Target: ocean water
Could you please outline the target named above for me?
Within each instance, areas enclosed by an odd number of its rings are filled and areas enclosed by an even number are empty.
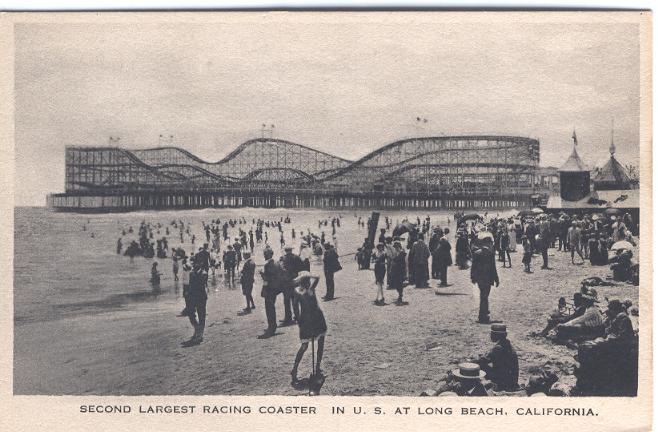
[[[15,209],[14,265],[14,318],[17,325],[27,322],[54,320],[85,314],[101,313],[128,307],[156,306],[162,302],[175,302],[180,295],[182,287],[178,281],[174,283],[171,260],[136,257],[132,263],[128,257],[116,254],[116,244],[122,230],[132,226],[136,233],[141,220],[162,225],[160,234],[154,233],[154,240],[165,235],[165,228],[174,220],[183,220],[197,239],[194,246],[187,237],[181,245],[177,230],[170,226],[169,246],[181,246],[189,253],[202,245],[205,239],[201,224],[218,218],[222,221],[246,217],[247,223],[229,230],[230,237],[235,237],[240,227],[247,232],[252,226],[251,219],[277,220],[290,215],[291,223],[283,225],[285,241],[297,246],[300,232],[310,230],[318,235],[323,231],[331,239],[331,224],[319,228],[317,221],[341,215],[341,227],[337,229],[338,253],[345,259],[353,259],[352,254],[367,235],[366,229],[358,227],[358,216],[368,218],[370,211],[354,211],[262,209],[249,208],[161,211],[114,214],[91,214],[58,213],[46,208],[23,207]],[[449,226],[454,229],[453,214],[448,212],[419,213],[399,211],[395,212],[382,212],[379,227],[383,227],[384,216],[388,216],[394,224],[405,217],[412,219],[430,217],[432,222],[446,227],[448,217],[453,222]],[[155,291],[149,281],[151,265],[155,260],[159,263],[159,269],[163,274],[160,288]],[[276,257],[280,252],[280,235],[276,228],[270,228],[267,232]],[[219,290],[227,289],[221,276],[209,281]],[[254,253],[257,263],[263,260],[259,246]],[[291,240],[291,228],[297,231],[297,242]],[[124,250],[131,238],[128,234],[123,240]]]

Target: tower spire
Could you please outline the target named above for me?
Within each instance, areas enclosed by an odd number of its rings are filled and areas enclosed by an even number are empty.
[[[614,119],[612,119],[611,126],[611,143],[609,149],[609,151],[612,157],[616,151],[616,148],[614,142]]]

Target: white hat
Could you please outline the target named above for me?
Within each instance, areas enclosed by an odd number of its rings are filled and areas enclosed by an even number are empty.
[[[303,279],[313,277],[311,273],[308,271],[302,271],[298,273],[298,276],[292,281],[296,284],[299,284]]]
[[[489,239],[493,240],[493,236],[489,231],[481,230],[483,231],[479,231],[477,236],[478,240],[482,240]]]

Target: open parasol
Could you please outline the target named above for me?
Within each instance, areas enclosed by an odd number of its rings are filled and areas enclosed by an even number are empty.
[[[532,214],[540,214],[544,213],[544,210],[538,207],[536,207],[531,210]]]
[[[460,219],[460,221],[477,220],[481,219],[481,217],[479,214],[475,213],[464,214]]]
[[[396,226],[393,231],[393,237],[398,237],[408,232],[409,232],[413,231],[416,227],[416,225],[408,221],[403,221]]]
[[[633,245],[629,242],[625,240],[621,240],[621,241],[616,242],[612,245],[611,250],[629,250],[633,249]]]
[[[614,208],[609,208],[604,211],[604,214],[609,215],[622,215],[623,213],[620,209]]]

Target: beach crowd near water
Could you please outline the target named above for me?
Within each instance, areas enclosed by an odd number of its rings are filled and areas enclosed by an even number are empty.
[[[486,354],[464,359],[438,379],[438,385],[421,393],[425,395],[633,395],[637,388],[637,334],[639,309],[630,299],[601,297],[598,292],[605,286],[639,286],[638,243],[638,221],[622,211],[546,214],[540,208],[506,215],[485,213],[458,213],[441,217],[395,217],[373,212],[372,216],[340,213],[317,219],[312,227],[297,223],[294,212],[276,218],[250,217],[249,213],[226,219],[215,218],[195,224],[182,218],[141,222],[138,226],[117,224],[116,253],[134,261],[137,257],[153,259],[149,278],[155,292],[160,289],[163,275],[182,285],[184,303],[178,316],[188,320],[193,334],[180,345],[187,348],[221,341],[205,339],[207,304],[214,280],[227,286],[231,295],[242,293],[245,307],[236,314],[241,317],[260,314],[264,332],[252,335],[256,341],[276,337],[278,328],[297,326],[300,346],[290,362],[290,385],[295,389],[317,394],[328,376],[322,368],[327,334],[334,322],[324,317],[322,302],[333,302],[341,293],[354,288],[335,284],[335,275],[349,262],[356,262],[356,271],[372,272],[368,289],[363,289],[363,308],[387,306],[416,307],[404,294],[410,289],[434,289],[436,296],[442,296],[457,272],[466,272],[479,297],[478,310],[471,322],[489,332],[492,346]],[[507,310],[490,310],[489,299],[500,288],[499,268],[521,267],[528,276],[535,272],[569,272],[561,258],[559,267],[551,262],[556,253],[566,255],[566,266],[604,267],[611,271],[608,277],[593,276],[571,281],[574,296],[555,298],[556,309],[536,318],[539,327],[529,335],[578,350],[577,382],[552,369],[537,370],[523,383],[519,382],[519,357],[508,335],[506,321],[514,311],[513,305]],[[358,248],[343,248],[341,232],[346,224],[355,224],[363,239]],[[309,378],[299,378],[297,369],[311,346],[312,367]],[[342,341],[328,339],[329,352]],[[355,324],[368,327],[368,314],[363,312],[363,322]],[[95,236],[89,222],[81,228]],[[321,280],[324,292],[317,292]],[[438,348],[429,344],[428,351]]]

